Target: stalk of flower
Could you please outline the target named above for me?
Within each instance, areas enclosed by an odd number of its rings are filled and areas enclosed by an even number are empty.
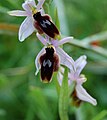
[[[61,47],[60,49],[60,45],[64,45],[63,44],[68,42],[72,40],[74,38],[72,37],[67,37],[60,40],[51,39],[51,41],[49,37],[47,37],[45,38],[38,33],[36,35],[38,38],[43,44],[44,45],[45,45],[42,49],[38,54],[35,60],[36,69],[37,69],[35,74],[37,75],[37,74],[41,68],[41,78],[43,82],[47,83],[51,81],[52,79],[51,80],[53,72],[57,71],[59,67],[60,64],[68,67],[69,68],[74,69],[72,68],[71,59],[73,63],[73,61],[72,58],[65,52],[64,51]]]
[[[73,69],[70,69],[70,71],[68,75],[68,84],[71,85],[72,85],[73,81],[75,83],[75,87],[73,92],[71,96],[72,96],[73,102],[76,106],[79,106],[82,100],[83,101],[88,102],[92,104],[93,105],[97,105],[97,101],[89,95],[85,89],[84,89],[82,85],[86,80],[86,79],[85,75],[82,75],[80,74],[83,69],[85,66],[87,62],[86,60],[86,56],[84,55],[80,57],[76,60],[77,61],[72,62],[74,60],[71,60],[71,63],[73,65]],[[58,73],[58,78],[60,86],[62,83],[64,70],[62,68],[61,72]]]
[[[19,10],[14,10],[9,12],[8,11],[9,15],[16,16],[26,16],[26,18],[21,25],[19,29],[19,40],[22,42],[23,41],[35,31],[35,27],[40,34],[46,33],[44,34],[46,34],[52,38],[58,38],[60,34],[58,29],[57,28],[51,20],[50,16],[46,14],[44,14],[42,7],[42,6],[45,1],[46,0],[39,0],[37,6],[36,5],[35,1],[33,0],[26,0],[22,5],[22,6],[25,11]]]

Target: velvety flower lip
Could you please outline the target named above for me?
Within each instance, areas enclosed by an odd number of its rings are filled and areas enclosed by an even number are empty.
[[[67,37],[60,40],[56,40],[52,39],[50,41],[48,36],[45,37],[47,38],[45,38],[38,33],[36,35],[39,40],[44,44],[42,45],[45,45],[45,47],[43,47],[43,48],[38,54],[35,60],[36,70],[37,68],[35,75],[36,73],[36,76],[39,71],[41,67],[39,61],[40,56],[45,52],[45,48],[47,46],[51,44],[52,45],[55,47],[55,51],[58,55],[60,59],[60,64],[61,64],[71,69],[72,71],[73,68],[72,67],[71,60],[73,63],[73,59],[61,48],[59,46],[64,44],[65,43],[66,43],[72,40],[74,38],[72,37]]]
[[[74,82],[76,83],[75,88],[78,99],[82,100],[80,101],[85,101],[91,103],[93,105],[97,105],[97,103],[96,99],[95,99],[89,95],[85,89],[84,89],[82,85],[86,80],[86,79],[85,75],[82,75],[80,74],[83,69],[87,63],[86,58],[88,58],[84,55],[80,57],[75,61],[74,60],[73,67],[75,69],[70,69],[70,72],[68,74],[68,81],[69,85],[71,85],[73,81]],[[63,76],[63,72],[59,72],[58,76],[59,84],[62,85]],[[71,61],[72,63],[72,60]]]
[[[46,1],[44,0],[38,0],[38,4],[36,6],[35,0],[25,0],[25,1],[22,5],[22,6],[24,10],[17,10],[9,11],[8,14],[12,16],[26,16],[25,20],[23,21],[19,29],[19,36],[18,34],[19,38],[19,41],[23,42],[21,41],[23,41],[35,31],[34,25],[33,24],[32,9],[33,8],[37,10],[38,11],[43,11],[41,10],[43,3]]]

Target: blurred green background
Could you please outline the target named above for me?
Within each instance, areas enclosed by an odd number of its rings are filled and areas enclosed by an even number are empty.
[[[51,83],[47,84],[43,84],[40,80],[39,74],[35,77],[35,70],[36,70],[34,62],[36,56],[43,46],[36,38],[34,33],[21,44],[18,40],[18,29],[21,23],[24,19],[24,17],[13,17],[8,15],[7,12],[8,11],[16,9],[22,9],[21,4],[25,1],[21,0],[0,0],[0,120],[55,120],[59,120],[58,109],[58,97],[54,82],[54,78]],[[99,52],[103,49],[104,55],[92,50],[89,43],[85,46],[82,47],[78,45],[70,44],[64,45],[64,50],[68,53],[76,60],[80,55],[86,54],[88,57],[88,63],[86,67],[83,72],[86,76],[88,80],[84,85],[87,90],[93,97],[97,99],[98,103],[99,104],[95,107],[88,103],[84,103],[78,108],[73,107],[70,103],[69,108],[69,120],[107,120],[107,60],[107,53],[106,49],[107,45],[107,35],[104,40],[99,39],[101,38],[96,39],[98,47],[100,46]],[[97,33],[104,32],[107,30],[107,0],[46,0],[44,7],[51,16],[54,22],[57,20],[55,12],[57,7],[60,24],[61,31],[64,36],[71,35],[73,36],[81,42],[85,37],[90,36]],[[94,45],[93,41],[91,44]]]

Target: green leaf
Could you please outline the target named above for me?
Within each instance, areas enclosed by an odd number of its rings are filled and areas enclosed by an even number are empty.
[[[60,91],[60,87],[57,77],[57,73],[58,72],[54,73],[53,78],[53,80],[55,84],[58,95],[59,95]]]
[[[99,114],[95,116],[92,120],[103,120],[106,116],[107,118],[107,110],[105,110],[101,111],[100,113],[97,113]]]
[[[10,10],[9,9],[5,7],[1,6],[0,7],[0,13],[8,13],[6,12]]]
[[[16,8],[18,7],[19,9],[20,5],[19,3],[21,2],[18,0],[7,0],[10,4]]]
[[[57,27],[60,32],[60,23],[58,15],[58,11],[56,7],[55,12],[55,24]]]
[[[103,48],[104,47],[94,46],[87,45],[84,43],[85,42],[81,40],[81,41],[77,39],[74,39],[70,42],[69,42],[71,45],[79,48],[85,49],[89,51],[93,52],[99,55],[103,56],[107,58],[107,49]]]
[[[103,31],[105,32],[101,32],[90,36],[86,37],[81,41],[83,41],[87,44],[92,43],[90,42],[98,41],[98,42],[102,41],[107,40],[107,31]]]
[[[27,120],[28,120],[28,117],[29,119],[31,115],[33,118],[33,114],[31,114],[31,111],[35,114],[36,114],[39,119],[42,120],[47,120],[49,117],[50,120],[54,120],[54,116],[51,110],[51,107],[50,107],[48,102],[46,98],[43,93],[42,89],[35,87],[31,86],[30,89],[31,90],[29,95],[28,98],[28,99],[30,103],[30,109],[32,110],[29,110],[28,114],[27,112]]]

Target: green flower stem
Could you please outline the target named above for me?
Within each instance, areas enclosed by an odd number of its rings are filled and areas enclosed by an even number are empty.
[[[60,91],[60,86],[58,82],[57,76],[57,72],[55,72],[53,76],[53,80],[56,87],[57,94],[59,95]]]
[[[69,96],[68,83],[68,70],[69,69],[65,68],[64,77],[62,83],[62,85],[60,89],[59,100],[59,112],[60,120],[68,120],[68,106]]]
[[[104,110],[102,111],[95,116],[92,120],[104,120],[105,117],[105,119],[106,120],[105,116],[106,118],[107,115],[107,110]]]

